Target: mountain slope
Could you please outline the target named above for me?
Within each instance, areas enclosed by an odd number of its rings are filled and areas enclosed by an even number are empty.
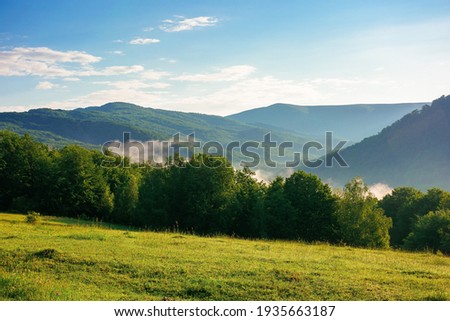
[[[325,179],[329,179],[342,185],[351,178],[356,176],[360,176],[370,183],[382,182],[394,187],[402,185],[407,185],[425,189],[432,187],[439,187],[450,190],[450,96],[444,96],[432,102],[431,106],[426,105],[421,109],[408,114],[398,121],[383,130],[377,135],[365,139],[359,143],[342,150],[341,154],[350,168],[341,168],[337,165],[330,168],[321,167],[315,172]]]
[[[92,145],[99,145],[111,140],[122,139],[123,132],[131,132],[132,139],[141,140],[163,140],[168,139],[178,132],[187,135],[195,132],[196,138],[203,141],[214,140],[223,143],[228,143],[234,140],[254,140],[261,141],[263,137],[269,130],[267,128],[246,124],[233,120],[218,116],[170,111],[143,107],[125,103],[111,103],[98,107],[91,107],[68,110],[37,109],[20,113],[16,112],[0,113],[0,129],[8,129],[19,133],[30,132],[43,142],[61,144],[69,142]],[[300,145],[306,140],[299,135],[279,130],[273,132],[273,138],[280,140],[291,140]]]
[[[227,116],[227,118],[251,124],[292,131],[302,135],[307,135],[315,137],[323,138],[326,131],[330,131],[334,132],[334,136],[355,142],[359,141],[366,137],[376,134],[382,129],[408,113],[418,108],[422,107],[425,103],[407,103],[403,104],[367,104],[347,105],[325,106],[302,106],[283,104],[276,104],[266,107],[258,108]]]

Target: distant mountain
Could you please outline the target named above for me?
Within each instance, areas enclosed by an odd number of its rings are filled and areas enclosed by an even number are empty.
[[[426,105],[418,111],[419,104],[371,105],[306,107],[280,104],[253,110],[227,117],[170,111],[143,107],[126,103],[111,103],[98,107],[79,108],[74,110],[37,109],[26,112],[14,112],[0,113],[0,129],[8,129],[21,134],[27,132],[43,142],[58,147],[73,143],[98,149],[100,145],[108,141],[122,139],[123,132],[131,132],[132,139],[144,141],[169,139],[176,133],[187,135],[195,132],[196,139],[202,141],[217,141],[225,145],[233,141],[262,141],[265,134],[271,130],[273,140],[278,142],[287,141],[294,141],[294,151],[302,151],[301,146],[312,137],[323,137],[325,131],[334,131],[335,135],[356,140],[366,132],[380,132],[345,149],[341,153],[350,166],[349,168],[320,168],[313,171],[321,177],[341,185],[356,176],[361,176],[369,183],[385,183],[391,186],[409,185],[424,189],[435,186],[450,189],[450,95],[434,101],[431,106]],[[261,175],[270,178],[277,174],[284,175],[285,169],[259,166]],[[383,129],[377,127],[391,120],[395,123]],[[249,118],[252,114],[256,115],[252,122]],[[292,155],[288,153],[285,157],[290,160]],[[282,157],[273,159],[282,162]]]
[[[326,131],[332,131],[335,137],[357,142],[366,137],[376,134],[384,128],[408,113],[418,108],[422,107],[425,103],[404,103],[402,104],[366,104],[346,105],[324,106],[303,106],[283,104],[276,104],[266,107],[253,109],[229,116],[226,118],[250,124],[268,127],[274,129],[288,130],[295,133],[316,138],[323,139]]]
[[[400,186],[413,186],[423,189],[438,187],[450,190],[450,96],[443,96],[429,105],[425,105],[422,109],[411,112],[398,121],[383,130],[377,135],[365,139],[359,143],[342,150],[341,154],[350,168],[341,168],[336,164],[331,168],[322,167],[315,171],[320,176],[324,179],[333,181],[341,185],[353,177],[360,176],[369,183],[383,182],[393,187]]]
[[[12,112],[0,113],[0,129],[8,129],[21,134],[27,132],[31,134],[41,141],[59,147],[70,143],[74,143],[89,146],[97,146],[112,140],[121,140],[124,132],[131,132],[132,139],[144,141],[151,140],[164,140],[169,139],[178,132],[185,135],[195,132],[196,139],[203,142],[213,140],[225,144],[234,141],[241,141],[254,140],[261,142],[265,134],[270,130],[266,127],[246,124],[238,121],[217,116],[194,113],[187,113],[150,108],[146,108],[132,104],[117,102],[97,107],[80,108],[73,110],[36,109],[25,112]],[[280,141],[289,140],[302,145],[306,139],[297,134],[282,130],[272,130],[273,139]]]

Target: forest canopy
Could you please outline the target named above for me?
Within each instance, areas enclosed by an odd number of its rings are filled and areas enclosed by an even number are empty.
[[[399,187],[379,201],[371,194],[362,179],[354,178],[339,192],[334,191],[316,176],[299,170],[287,178],[278,177],[268,184],[257,180],[250,169],[235,170],[225,158],[203,154],[198,154],[188,160],[176,155],[160,166],[102,166],[104,160],[111,161],[111,156],[106,156],[99,152],[72,145],[56,150],[38,142],[26,134],[21,136],[3,129],[0,133],[0,210],[25,213],[29,211],[35,211],[48,215],[94,219],[152,230],[174,230],[204,235],[223,234],[241,237],[298,240],[309,242],[325,242],[362,247],[379,248],[395,247],[413,250],[433,250],[449,254],[450,193],[436,188],[430,190],[425,193],[410,187]],[[121,163],[122,159],[115,159],[116,163]]]

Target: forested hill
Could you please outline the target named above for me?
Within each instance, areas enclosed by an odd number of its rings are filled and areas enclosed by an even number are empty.
[[[275,104],[270,106],[248,110],[240,113],[228,116],[227,118],[251,124],[257,124],[261,126],[271,126],[271,128],[280,128],[301,134],[305,134],[316,137],[323,138],[325,131],[332,131],[335,137],[343,138],[354,142],[358,142],[365,138],[376,134],[384,128],[405,115],[414,110],[422,107],[426,103],[404,103],[402,104],[366,104],[344,105],[322,106],[302,106],[286,104]]]
[[[28,132],[42,142],[61,147],[70,143],[75,143],[81,145],[98,145],[114,139],[121,139],[124,132],[131,132],[134,140],[163,140],[168,139],[178,132],[187,135],[195,132],[196,138],[203,141],[214,140],[223,143],[228,143],[234,140],[254,140],[261,141],[263,137],[269,130],[263,126],[250,125],[222,117],[195,113],[188,113],[141,107],[133,104],[117,102],[97,107],[80,108],[73,110],[56,110],[44,108],[31,110],[27,112],[14,112],[0,113],[0,129],[7,129],[22,134]],[[299,135],[281,130],[272,130],[273,138],[280,141],[287,140],[301,144],[306,140]]]
[[[383,182],[393,187],[402,185],[413,186],[424,189],[432,187],[439,187],[450,190],[450,96],[442,96],[430,105],[426,105],[421,109],[408,114],[398,121],[383,130],[377,135],[365,139],[361,142],[349,147],[340,153],[350,166],[349,168],[341,168],[337,166],[330,168],[320,168],[315,172],[325,179],[330,179],[335,182],[342,184],[352,177],[361,176],[366,182],[371,183]]]

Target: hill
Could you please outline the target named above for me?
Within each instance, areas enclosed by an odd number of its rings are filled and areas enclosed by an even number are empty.
[[[248,110],[240,113],[229,116],[226,118],[250,124],[277,129],[288,130],[300,134],[314,137],[323,140],[326,131],[332,131],[335,137],[352,141],[357,142],[369,136],[376,134],[384,128],[408,113],[424,105],[426,103],[406,103],[402,104],[366,104],[323,106],[303,106],[284,104],[276,104],[265,107]]]
[[[261,141],[264,135],[270,130],[266,127],[246,124],[230,119],[218,116],[193,113],[188,113],[141,107],[136,105],[118,102],[96,107],[80,108],[73,110],[34,109],[27,112],[14,112],[0,113],[0,129],[7,129],[21,134],[28,132],[44,143],[61,146],[71,143],[91,146],[100,145],[108,141],[122,139],[123,132],[131,132],[132,139],[144,141],[151,140],[165,140],[169,139],[178,132],[185,135],[195,132],[196,138],[202,141],[216,141],[226,144],[232,141],[241,141],[252,140]],[[299,144],[303,143],[305,139],[297,134],[282,130],[273,131],[273,138],[279,140],[289,140]]]
[[[172,233],[140,232],[102,224],[70,219],[44,217],[42,221],[36,224],[25,223],[25,215],[0,214],[0,300],[242,300],[450,300],[450,281],[449,276],[450,258],[427,253],[410,253],[386,250],[371,250],[281,241],[257,241],[220,237],[202,237]]]
[[[349,168],[342,168],[336,165],[330,168],[321,167],[316,172],[324,179],[343,184],[351,178],[359,175],[368,183],[383,182],[393,187],[402,186],[413,186],[423,189],[438,187],[450,190],[450,96],[443,96],[429,105],[425,105],[422,109],[411,112],[390,126],[385,128],[379,133],[341,151],[342,156],[348,164]]]

